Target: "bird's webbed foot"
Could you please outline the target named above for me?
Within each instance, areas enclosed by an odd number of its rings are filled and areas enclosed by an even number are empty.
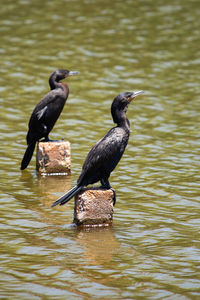
[[[45,137],[45,142],[56,142],[58,140],[54,140],[50,139],[47,135],[47,137]]]
[[[46,142],[50,142],[52,140],[48,137],[50,136],[46,136],[44,140]]]
[[[43,141],[46,142],[59,142],[61,140],[53,140],[48,137],[50,136],[46,136]]]
[[[46,136],[45,137],[45,138],[40,141],[43,142],[51,142],[52,140],[48,138],[50,137]]]

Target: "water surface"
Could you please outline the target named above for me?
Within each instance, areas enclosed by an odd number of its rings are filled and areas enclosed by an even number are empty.
[[[0,117],[1,123],[0,148],[1,200],[0,204],[1,232],[1,266],[0,287],[2,299],[110,299],[198,299],[200,295],[200,238],[199,234],[200,220],[199,160],[200,66],[199,38],[200,34],[199,1],[155,1],[129,0],[112,2],[88,0],[58,1],[8,1],[1,2],[0,23],[1,40],[0,53]],[[145,89],[145,95],[137,98],[129,107],[128,112],[132,132],[127,149],[120,163],[109,179],[117,192],[117,201],[115,209],[113,227],[80,230],[73,226],[73,201],[64,207],[50,208],[51,203],[76,182],[86,155],[93,144],[107,132],[113,125],[110,113],[110,106],[113,99],[119,92]],[[63,112],[50,136],[55,139],[65,138],[71,142],[72,154],[72,176],[38,177],[35,171],[35,156],[25,172],[19,171],[20,163],[25,150],[25,139],[29,117],[35,105],[48,91],[48,77],[57,67],[80,71],[80,75],[69,79],[70,95]]]

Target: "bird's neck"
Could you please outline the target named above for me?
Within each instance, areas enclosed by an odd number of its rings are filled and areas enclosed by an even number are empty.
[[[51,90],[55,89],[60,85],[59,82],[56,81],[56,77],[53,73],[49,79],[49,83]]]
[[[128,118],[126,116],[126,112],[117,111],[113,117],[113,121],[117,124],[117,126],[122,128],[126,130],[126,131],[130,131],[130,124]]]
[[[130,132],[130,124],[128,119],[127,118],[122,120],[118,123],[117,122],[117,126],[123,128],[125,131]]]
[[[66,84],[62,82],[59,82],[57,79],[56,75],[53,74],[49,79],[49,83],[51,90],[53,90],[59,88],[64,89],[68,88]]]
[[[63,90],[65,92],[69,92],[69,89],[66,83],[62,82],[58,82],[54,79],[56,78],[51,77],[53,78],[50,78],[49,83],[51,90],[58,89],[58,88]]]

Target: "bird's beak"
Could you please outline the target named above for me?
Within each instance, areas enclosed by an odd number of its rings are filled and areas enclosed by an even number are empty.
[[[71,76],[78,75],[80,73],[77,71],[69,71],[69,74],[68,72],[67,76]]]
[[[144,91],[136,91],[138,92],[133,92],[132,94],[128,99],[129,102],[131,102],[135,97],[139,95],[144,94]]]

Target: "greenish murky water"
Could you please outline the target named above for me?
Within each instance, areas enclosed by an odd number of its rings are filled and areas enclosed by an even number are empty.
[[[199,120],[200,110],[200,2],[196,0],[159,1],[137,0],[112,1],[98,0],[22,1],[1,0],[0,23],[0,116],[1,123],[0,148],[1,199],[0,204],[1,245],[0,250],[0,299],[7,299],[196,299],[200,298],[200,178],[199,174],[200,160]],[[72,225],[73,213],[73,201],[64,207],[51,208],[50,204],[75,183],[86,155],[93,144],[107,132],[113,125],[110,113],[110,106],[113,99],[119,92],[144,89],[145,95],[137,98],[128,110],[132,133],[126,152],[110,180],[117,193],[113,228],[78,230]],[[80,75],[69,80],[70,94],[63,112],[50,137],[54,139],[65,138],[71,142],[72,154],[72,175],[68,176],[40,178],[35,174],[35,156],[27,170],[20,172],[19,167],[25,148],[25,139],[29,117],[35,105],[49,89],[48,77],[57,67],[80,71]]]

